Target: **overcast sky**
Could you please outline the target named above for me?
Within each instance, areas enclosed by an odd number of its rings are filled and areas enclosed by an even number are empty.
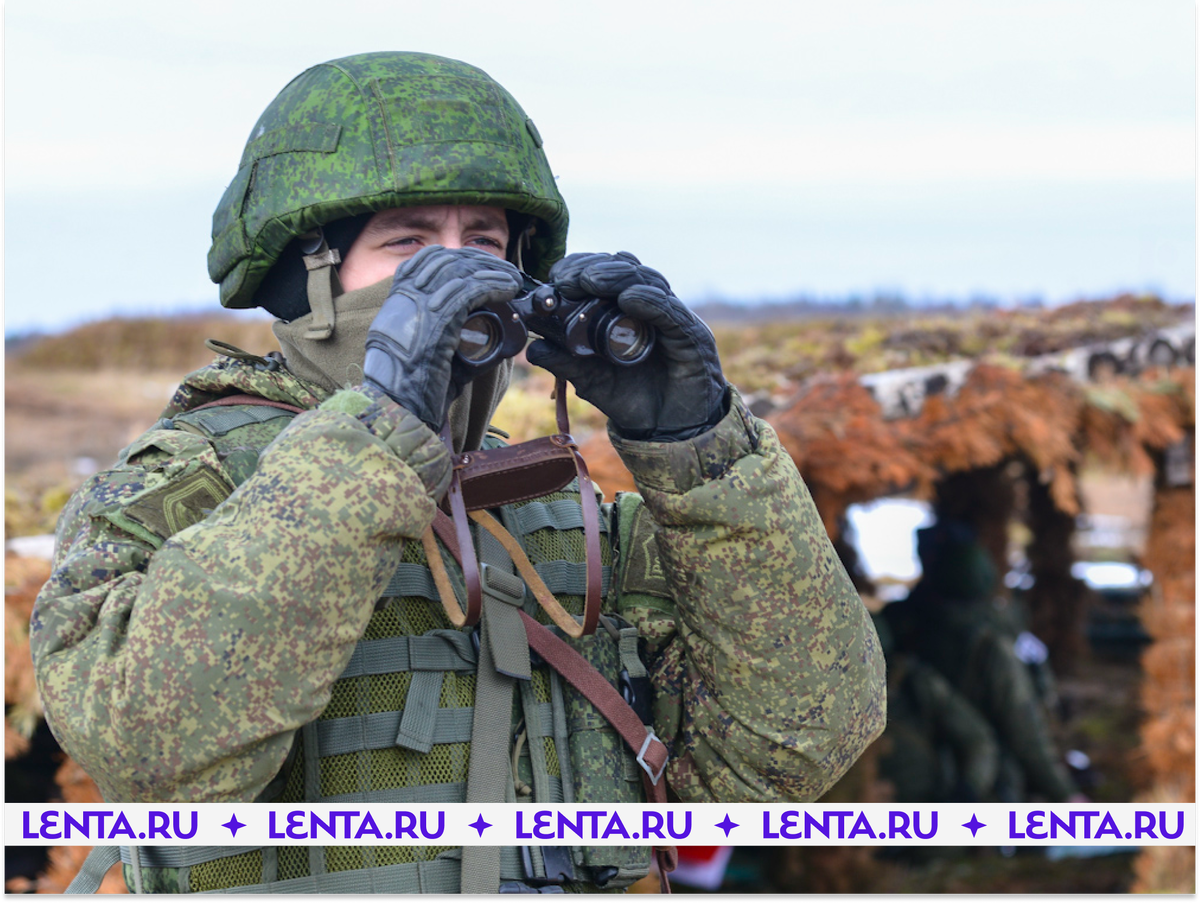
[[[485,69],[511,91],[537,123],[572,216],[570,251],[627,249],[665,273],[684,300],[831,297],[896,292],[912,297],[1068,300],[1135,289],[1190,299],[1195,292],[1195,8],[1191,0],[852,0],[809,2],[602,2],[404,3],[365,0],[189,3],[10,0],[4,5],[5,199],[5,331],[60,327],[109,313],[194,309],[218,303],[205,269],[212,210],[236,168],[246,137],[262,109],[292,77],[311,64],[353,53],[385,49],[421,50],[463,59]]]

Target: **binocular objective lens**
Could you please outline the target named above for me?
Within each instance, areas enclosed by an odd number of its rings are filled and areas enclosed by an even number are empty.
[[[501,340],[501,328],[494,315],[478,313],[471,316],[464,325],[461,332],[458,353],[462,358],[471,363],[478,363],[487,359],[497,348]]]
[[[648,347],[650,335],[648,326],[643,322],[627,316],[621,316],[608,326],[606,340],[608,354],[616,361],[630,363],[638,361]]]

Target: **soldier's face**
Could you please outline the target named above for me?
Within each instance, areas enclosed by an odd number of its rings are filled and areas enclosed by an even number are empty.
[[[378,212],[371,218],[347,253],[339,269],[340,282],[346,292],[374,284],[393,275],[398,265],[429,245],[440,245],[447,248],[476,248],[503,259],[508,249],[509,229],[504,210],[498,207],[450,205],[392,208]]]

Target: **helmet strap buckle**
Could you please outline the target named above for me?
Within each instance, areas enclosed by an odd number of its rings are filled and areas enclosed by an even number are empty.
[[[339,249],[328,247],[322,228],[318,227],[301,237],[301,247],[304,252],[303,261],[308,273],[307,294],[314,321],[305,334],[305,339],[326,340],[333,336],[336,320],[334,300],[344,292],[336,267],[342,260]]]

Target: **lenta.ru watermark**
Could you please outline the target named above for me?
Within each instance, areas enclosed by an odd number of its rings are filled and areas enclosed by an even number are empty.
[[[59,845],[76,844],[266,846],[307,845],[592,845],[668,844],[683,845],[968,845],[983,846],[1093,844],[1110,846],[1195,845],[1195,804],[1011,805],[1002,804],[828,805],[764,804],[484,804],[212,804],[69,804],[5,805],[5,830],[8,843]]]

